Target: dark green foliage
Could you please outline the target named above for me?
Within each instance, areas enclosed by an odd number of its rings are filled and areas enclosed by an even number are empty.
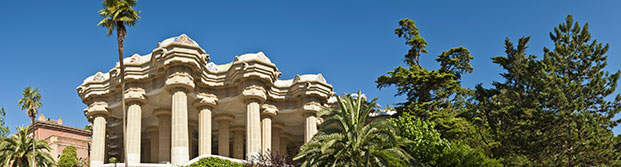
[[[10,131],[9,130],[8,126],[5,126],[5,124],[6,112],[4,107],[1,107],[0,110],[0,141],[8,137]]]
[[[60,167],[73,167],[77,165],[78,161],[77,155],[76,148],[72,146],[68,146],[63,149],[60,159],[58,161],[57,165]]]
[[[400,114],[411,113],[405,117],[412,117],[431,122],[439,134],[438,138],[443,138],[456,145],[450,147],[465,150],[452,153],[439,151],[417,150],[410,153],[420,159],[435,159],[439,156],[459,155],[460,157],[484,160],[476,157],[489,156],[498,159],[506,166],[621,166],[620,160],[621,140],[613,136],[612,129],[621,122],[613,117],[621,111],[621,95],[614,93],[621,71],[610,73],[606,71],[608,45],[593,40],[588,30],[588,24],[580,25],[570,16],[549,35],[554,44],[554,49],[544,48],[544,54],[541,58],[526,54],[529,37],[520,38],[515,46],[508,38],[505,42],[505,55],[491,59],[507,71],[501,74],[505,82],[493,82],[491,89],[486,89],[479,85],[474,90],[462,88],[460,82],[464,74],[473,72],[469,62],[472,58],[465,48],[454,48],[444,52],[435,59],[441,66],[436,70],[428,70],[422,67],[418,61],[421,53],[427,53],[425,40],[421,36],[413,21],[406,19],[400,21],[396,33],[399,37],[403,37],[411,48],[404,58],[409,67],[397,67],[386,75],[380,76],[376,82],[379,88],[395,86],[399,95],[407,95],[407,101],[399,104],[396,108]],[[416,123],[410,126],[424,126],[413,129],[423,130],[429,127]],[[415,141],[425,141],[419,137],[408,137]],[[441,162],[452,164],[450,158]],[[412,129],[406,126],[400,129]],[[433,141],[435,137],[428,137]],[[464,160],[461,165],[467,164]]]
[[[188,166],[186,167],[243,167],[244,165],[240,163],[235,163],[228,160],[215,157],[207,157],[205,158],[201,158],[199,161]]]
[[[437,167],[473,167],[484,166],[493,167],[502,166],[498,160],[489,158],[485,155],[483,150],[470,148],[468,145],[451,142],[441,137],[440,133],[434,129],[433,123],[426,121],[420,119],[405,112],[404,114],[396,118],[390,118],[388,121],[394,124],[400,131],[400,135],[411,140],[413,144],[410,144],[405,147],[410,155],[424,166]]]
[[[28,136],[28,129],[22,126],[17,128],[18,132],[14,135],[8,138],[3,140],[0,144],[0,166],[11,166],[10,164],[15,167],[20,166],[29,166],[35,163],[34,159],[36,159],[37,166],[53,166],[55,165],[54,161],[51,156],[47,153],[50,149],[46,141],[42,140],[37,140],[35,145],[33,145],[33,140],[34,139]],[[33,154],[33,146],[36,150],[35,154]],[[33,159],[33,155],[37,157]]]
[[[453,48],[443,52],[435,60],[442,66],[437,70],[428,70],[422,67],[418,62],[421,53],[427,53],[425,40],[421,37],[413,21],[409,19],[402,19],[399,23],[400,28],[396,28],[396,34],[400,37],[405,38],[406,44],[412,47],[405,57],[405,61],[409,67],[398,66],[388,73],[379,77],[376,82],[379,89],[391,86],[396,86],[398,91],[397,95],[406,95],[409,100],[396,108],[401,112],[413,112],[414,115],[425,118],[431,117],[433,112],[440,110],[453,110],[452,101],[461,99],[468,91],[460,87],[460,81],[463,74],[472,72],[473,68],[469,63],[473,58],[468,50],[462,47]]]
[[[406,58],[405,62],[411,66],[417,65],[415,66],[420,66],[419,61],[418,61],[421,53],[429,53],[426,49],[427,43],[420,35],[414,21],[407,19],[403,19],[399,21],[399,27],[395,29],[395,33],[400,37],[402,37],[406,40],[405,44],[411,46],[411,48],[405,56]]]
[[[403,166],[409,164],[415,164],[412,159],[402,147],[411,143],[405,138],[398,136],[398,129],[390,123],[384,120],[378,120],[366,123],[369,113],[377,107],[374,99],[370,102],[364,101],[359,91],[356,98],[349,95],[345,95],[337,98],[339,109],[333,109],[327,108],[321,111],[318,116],[322,118],[326,118],[317,134],[307,143],[301,146],[299,154],[294,157],[294,160],[298,162],[300,166],[320,167],[327,166],[348,166],[352,167],[365,166]]]
[[[501,143],[492,148],[494,157],[504,157],[504,163],[509,166],[619,166],[618,154],[613,145],[617,143],[611,129],[620,122],[612,118],[621,110],[621,94],[609,99],[616,87],[620,72],[610,73],[602,70],[606,64],[608,46],[591,39],[587,23],[582,27],[569,15],[565,22],[556,27],[550,36],[554,44],[554,49],[544,48],[544,55],[541,60],[532,55],[527,56],[526,51],[529,37],[520,38],[516,47],[507,38],[505,42],[506,56],[491,58],[507,71],[501,74],[505,80],[504,82],[494,82],[492,89],[484,89],[481,85],[477,86],[476,97],[478,104],[475,117],[480,119],[490,132],[493,139]]]
[[[481,138],[486,135],[479,127],[469,121],[469,113],[473,106],[471,95],[473,90],[462,88],[460,84],[464,74],[470,73],[474,70],[469,61],[473,59],[469,50],[463,47],[452,48],[441,53],[435,60],[440,64],[440,68],[436,70],[429,70],[424,68],[419,64],[418,59],[421,53],[428,53],[425,48],[427,44],[418,31],[413,20],[407,19],[402,19],[396,29],[396,33],[399,37],[403,37],[411,48],[405,56],[405,61],[409,67],[398,66],[392,71],[387,72],[388,75],[383,75],[378,78],[376,82],[378,88],[393,86],[397,88],[398,92],[396,96],[403,95],[407,96],[407,101],[399,104],[396,108],[399,114],[404,113],[409,113],[412,115],[435,123],[437,129],[443,137],[452,141],[460,141],[476,147],[482,146],[486,147]]]

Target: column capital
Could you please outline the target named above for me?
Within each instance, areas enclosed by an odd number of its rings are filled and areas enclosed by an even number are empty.
[[[193,90],[193,86],[192,88],[176,85],[172,86],[167,86],[166,88],[169,92],[169,93],[173,94],[177,92],[189,93],[190,92]]]
[[[159,118],[164,117],[171,117],[171,110],[169,109],[161,108],[157,108],[159,109],[154,109],[153,111],[153,115]]]
[[[280,137],[283,138],[285,138],[289,140],[292,139],[292,135],[291,135],[287,133],[281,133]]]
[[[197,99],[191,104],[195,107],[200,110],[205,107],[209,109],[212,109],[216,107],[217,106],[217,102],[218,100],[216,96],[212,94],[200,93],[197,95]]]
[[[227,121],[232,122],[234,120],[234,116],[233,115],[225,114],[217,114],[219,115],[215,115],[214,118],[215,121]]]
[[[307,117],[311,116],[315,116],[315,117],[317,116],[317,112],[312,110],[308,110],[310,111],[306,111],[302,112],[302,116],[306,118]]]
[[[234,132],[245,132],[245,127],[243,126],[233,126],[232,128],[231,126],[231,131]]]
[[[166,88],[172,91],[175,88],[182,88],[186,90],[188,92],[193,90],[195,86],[192,75],[191,76],[192,71],[189,67],[181,65],[177,65],[169,68],[167,70],[168,77],[167,77],[165,82]]]
[[[245,102],[248,103],[252,102],[252,101],[256,100],[259,102],[257,103],[262,103],[267,99],[266,92],[264,88],[258,85],[249,85],[243,89],[242,93],[241,93],[243,97]]]
[[[110,113],[108,109],[108,104],[105,102],[95,102],[90,105],[90,106],[85,109],[84,108],[84,113],[87,118],[89,122],[92,122],[95,117],[98,116],[102,116],[106,117],[110,115]]]
[[[88,114],[91,118],[88,119],[95,119],[93,118],[101,116],[105,118],[110,116],[112,114],[106,110],[93,110],[89,111],[90,109],[88,108],[84,110],[85,113],[89,113]]]
[[[278,109],[276,106],[269,104],[263,104],[261,108],[262,108],[261,116],[264,117],[275,117],[277,115]]]
[[[159,132],[159,127],[155,126],[150,126],[146,128],[146,132],[150,133],[155,132]]]
[[[272,124],[272,128],[277,129],[283,130],[285,128],[285,124],[283,123],[277,122],[273,122]]]
[[[315,114],[321,110],[322,108],[321,104],[317,102],[309,102],[307,103],[306,103],[300,108],[301,112],[305,117],[308,114]]]
[[[125,91],[124,98],[125,102],[129,104],[130,103],[135,102],[139,103],[139,105],[146,103],[146,101],[145,90],[141,88],[130,88]]]

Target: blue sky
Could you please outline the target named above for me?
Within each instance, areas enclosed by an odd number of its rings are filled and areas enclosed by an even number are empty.
[[[399,19],[412,18],[429,44],[428,49],[430,53],[421,59],[423,66],[434,70],[438,65],[431,59],[448,48],[463,46],[469,49],[475,58],[472,62],[474,73],[464,76],[463,86],[471,88],[479,82],[488,87],[492,81],[501,81],[501,68],[492,62],[489,58],[503,55],[503,40],[507,37],[514,41],[523,36],[532,36],[529,53],[541,56],[543,47],[552,45],[547,34],[569,14],[582,23],[588,20],[593,38],[610,44],[607,70],[615,71],[620,69],[621,56],[621,5],[620,1],[596,1],[587,3],[575,0],[553,1],[431,1],[420,2],[396,0],[392,1],[226,1],[211,2],[193,1],[139,0],[136,8],[142,12],[138,25],[129,29],[125,45],[125,56],[137,53],[143,55],[154,49],[159,41],[185,33],[201,45],[211,56],[211,60],[217,64],[229,63],[237,55],[245,53],[263,51],[283,74],[280,79],[291,79],[297,74],[322,73],[337,93],[362,91],[371,97],[378,97],[381,105],[403,102],[404,97],[393,97],[396,92],[394,88],[377,89],[374,81],[379,76],[399,65],[403,65],[403,56],[409,48],[393,33]],[[39,88],[43,97],[40,113],[55,119],[62,117],[68,126],[83,127],[88,123],[82,112],[85,106],[77,95],[76,88],[87,77],[99,71],[107,72],[117,60],[116,38],[105,36],[105,30],[95,25],[100,19],[96,12],[102,8],[101,1],[63,0],[59,1],[3,1],[0,7],[0,15],[4,16],[0,28],[0,93],[0,105],[7,108],[7,124],[12,127],[29,124],[29,118],[16,106],[23,87],[30,86]]]

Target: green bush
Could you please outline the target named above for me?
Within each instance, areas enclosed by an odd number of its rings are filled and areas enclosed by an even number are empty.
[[[242,167],[245,165],[240,163],[235,163],[228,160],[215,157],[209,157],[205,158],[202,158],[198,161],[186,167]]]
[[[119,163],[118,159],[115,157],[110,157],[108,161],[110,162],[108,163]]]
[[[77,165],[78,161],[77,157],[76,148],[72,146],[67,146],[69,147],[64,148],[62,152],[62,154],[58,162],[58,166],[61,167],[73,167]]]
[[[465,144],[461,143],[455,143],[441,137],[441,135],[438,131],[434,129],[434,123],[432,122],[422,120],[408,113],[406,113],[396,118],[391,118],[387,120],[394,124],[400,131],[401,136],[409,139],[413,142],[405,148],[411,156],[417,161],[425,166],[438,167],[501,167],[503,166],[498,159],[489,158],[483,153],[484,151],[478,148],[472,148]]]

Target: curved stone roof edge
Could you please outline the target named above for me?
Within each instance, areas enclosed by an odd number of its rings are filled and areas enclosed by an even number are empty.
[[[202,62],[193,62],[198,64],[204,73],[204,75],[225,75],[235,66],[238,71],[241,63],[242,68],[247,65],[246,62],[258,62],[261,64],[273,67],[276,73],[273,77],[272,84],[275,87],[289,87],[300,82],[317,82],[331,89],[332,85],[328,84],[322,74],[308,74],[296,75],[293,79],[281,80],[278,79],[280,73],[277,68],[263,52],[260,51],[255,53],[248,53],[237,56],[231,62],[224,64],[216,64],[206,59],[206,63],[201,60],[198,60]],[[123,60],[127,67],[132,67],[135,69],[143,68],[143,71],[133,71],[134,74],[141,74],[146,77],[149,72],[150,71],[145,69],[158,68],[156,67],[150,66],[158,63],[153,61],[159,60],[163,56],[155,55],[161,48],[168,47],[174,44],[182,44],[177,46],[199,49],[204,52],[198,54],[206,54],[200,47],[200,46],[184,34],[180,35],[180,36],[168,38],[158,44],[158,47],[150,53],[144,55],[134,54],[131,56],[124,58]],[[106,93],[106,90],[111,88],[112,84],[119,81],[111,81],[112,75],[111,77],[112,72],[119,69],[119,62],[115,62],[117,64],[106,73],[98,72],[93,75],[87,77],[82,84],[77,87],[78,93],[84,98],[88,96]],[[185,43],[174,41],[182,37]],[[92,87],[93,84],[98,86]]]

